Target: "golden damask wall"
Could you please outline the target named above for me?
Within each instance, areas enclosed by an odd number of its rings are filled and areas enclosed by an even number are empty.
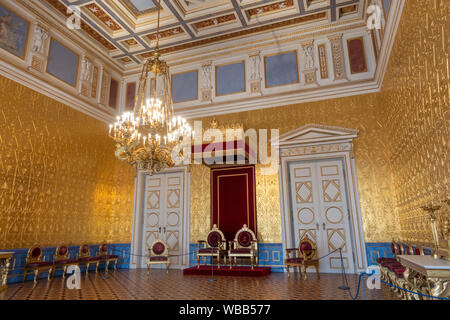
[[[0,249],[25,248],[35,244],[46,246],[54,246],[60,244],[98,243],[102,241],[117,243],[129,243],[131,238],[132,212],[134,177],[132,169],[114,158],[114,145],[107,136],[107,125],[8,79],[0,77],[0,180]]]
[[[203,165],[193,165],[190,166],[190,220],[190,242],[195,243],[199,240],[204,240],[210,227],[210,169]]]
[[[380,93],[238,113],[215,117],[221,124],[242,122],[246,128],[280,128],[280,134],[310,123],[338,126],[361,130],[355,142],[355,156],[359,193],[366,242],[384,242],[400,237],[422,242],[431,242],[432,238],[428,216],[418,208],[433,201],[437,203],[449,197],[450,163],[449,154],[450,128],[450,65],[449,60],[450,0],[407,0],[384,82]],[[271,179],[257,174],[257,204],[259,236],[266,242],[281,242],[281,234],[278,183],[278,178]],[[201,215],[209,214],[209,208],[201,211]],[[201,118],[208,124],[212,118]]]
[[[360,131],[355,143],[355,158],[361,207],[366,241],[371,242],[390,241],[392,237],[400,233],[400,228],[394,186],[387,148],[387,143],[383,133],[386,127],[380,116],[380,107],[376,94],[370,94],[310,103],[303,103],[295,105],[230,114],[215,117],[221,125],[230,125],[237,122],[243,123],[245,128],[266,129],[279,129],[281,134],[297,128],[308,123],[314,123],[356,129]],[[270,176],[263,176],[257,167],[256,180],[257,213],[259,236],[265,242],[281,242],[281,220],[278,175]],[[191,197],[191,207],[208,206],[199,211],[191,211],[192,220],[209,221],[209,203],[196,203],[197,200]],[[195,241],[205,235],[210,224],[204,223],[203,230],[191,228],[191,240]],[[202,183],[209,186],[209,176],[198,177],[204,179]],[[201,118],[204,124],[208,124],[213,118]],[[190,190],[195,190],[193,184]]]
[[[449,144],[450,138],[450,88],[449,84],[450,72],[449,54],[450,28],[450,0],[408,0],[406,2],[387,72],[379,99],[385,115],[384,120],[389,152],[389,158],[392,168],[394,183],[397,196],[397,203],[403,238],[431,242],[432,240],[429,218],[419,207],[435,201],[436,204],[449,196],[450,172]]]
[[[281,223],[279,193],[278,182],[278,175],[261,175],[261,164],[256,165],[256,199],[258,226],[258,238],[261,242],[270,243],[277,243],[281,242]],[[199,240],[206,239],[207,234],[210,229],[210,168],[203,165],[190,165],[191,181],[191,195],[190,199],[191,203],[191,209],[190,242],[195,243]]]

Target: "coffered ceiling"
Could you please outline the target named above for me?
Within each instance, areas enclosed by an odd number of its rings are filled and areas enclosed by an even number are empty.
[[[160,0],[161,10],[157,10],[159,0],[0,0],[0,6],[23,20],[24,43],[20,43],[23,54],[19,55],[0,49],[0,75],[6,76],[83,112],[107,122],[133,106],[138,86],[142,62],[155,50],[158,11],[160,14],[160,49],[170,69],[173,86],[172,94],[176,113],[191,118],[336,98],[379,91],[381,86],[403,7],[405,1],[377,0]],[[366,8],[374,3],[382,9],[381,24],[376,30],[368,28]],[[80,29],[69,23],[74,17],[74,12],[80,12]],[[158,86],[156,81],[148,84]]]
[[[240,37],[247,37],[270,30],[305,24],[317,26],[326,26],[341,25],[356,19],[364,19],[364,0],[161,0],[161,22],[160,45],[163,53],[174,52],[190,49],[207,44],[212,44]],[[68,16],[67,6],[74,5],[81,9],[82,29],[92,38],[99,42],[112,58],[125,66],[135,66],[141,63],[153,50],[155,44],[158,9],[158,0],[41,0],[41,5],[56,15]]]

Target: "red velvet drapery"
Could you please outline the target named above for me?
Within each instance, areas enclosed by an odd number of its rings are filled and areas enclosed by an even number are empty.
[[[224,233],[227,241],[233,240],[237,231],[245,224],[256,233],[256,206],[255,183],[255,169],[254,165],[247,165],[245,166],[238,166],[215,168],[211,169],[211,226],[216,223],[219,229]]]

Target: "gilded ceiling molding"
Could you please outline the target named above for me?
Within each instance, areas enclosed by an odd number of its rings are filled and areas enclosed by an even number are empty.
[[[346,73],[345,66],[345,62],[343,50],[343,39],[342,41],[343,33],[338,34],[334,35],[328,37],[329,41],[330,41],[333,61],[334,73],[334,80],[348,80]]]
[[[58,31],[66,40],[70,41],[77,46],[84,49],[90,55],[96,56],[100,58],[112,68],[123,71],[123,67],[114,59],[109,56],[109,54],[105,54],[105,50],[94,41],[90,41],[89,45],[85,46],[86,39],[67,29],[64,21],[54,15],[53,13],[49,14],[47,10],[41,10],[45,8],[41,2],[42,1],[34,0],[29,1],[23,0],[15,0],[17,3],[31,13],[37,20],[41,21],[45,28],[50,32]],[[35,9],[37,5],[39,9]]]
[[[169,61],[171,67],[182,65],[188,60],[190,62],[198,62],[204,60],[206,57],[215,59],[233,54],[237,54],[245,52],[249,50],[261,50],[265,48],[269,48],[275,45],[286,44],[305,40],[318,37],[329,34],[329,30],[324,27],[316,29],[323,31],[308,33],[300,31],[279,35],[276,40],[272,40],[273,36],[263,39],[254,40],[241,45],[240,48],[229,50],[229,46],[224,42],[224,48],[221,47],[207,51],[203,47],[195,48],[195,53],[189,54],[183,52],[180,56],[182,60],[178,60],[175,56],[180,53],[172,53],[167,55],[167,61]],[[352,26],[345,26],[332,30],[336,32],[343,32],[360,28],[364,28],[366,24],[359,24]],[[139,67],[132,68],[126,72],[127,75],[138,72]],[[261,42],[265,42],[262,45]],[[264,35],[263,33],[259,35]]]

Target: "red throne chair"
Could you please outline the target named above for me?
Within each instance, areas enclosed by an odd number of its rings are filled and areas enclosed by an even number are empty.
[[[418,244],[419,245],[415,245],[413,249],[413,254],[416,255],[425,255],[424,251],[423,250],[423,246]]]
[[[158,238],[152,244],[148,251],[147,269],[148,269],[147,273],[149,276],[150,272],[150,266],[153,264],[166,264],[166,273],[168,273],[168,271],[170,264],[169,253],[167,244],[165,242]]]
[[[316,269],[317,277],[320,278],[319,267],[319,261],[317,258],[317,248],[315,244],[307,235],[300,240],[299,250],[302,258],[301,265],[304,272],[304,279],[306,279],[307,275],[306,271],[308,267],[313,267]]]
[[[288,274],[288,277],[290,277],[290,267],[293,267],[295,272],[295,267],[298,267],[298,270],[301,277],[301,270],[303,258],[299,248],[288,248],[290,249],[286,249],[286,259],[284,260],[286,269]]]
[[[31,271],[34,272],[34,286],[36,286],[39,276],[42,271],[48,271],[48,280],[50,280],[51,275],[53,266],[53,262],[46,262],[42,255],[42,249],[37,246],[33,246],[28,251],[24,268],[23,278],[23,282],[25,282],[27,274]]]
[[[226,251],[226,242],[224,234],[218,229],[216,224],[214,224],[212,229],[209,232],[207,236],[207,240],[198,240],[197,242],[198,246],[197,253],[198,264],[198,268],[200,268],[200,263],[201,257],[203,257],[206,265],[206,258],[211,256],[211,262],[213,265],[213,258],[216,257],[218,262],[218,268],[220,268],[221,257],[225,255]],[[204,248],[200,248],[202,244],[206,244]]]
[[[117,269],[117,265],[119,257],[118,255],[108,254],[108,244],[104,243],[99,246],[99,254],[97,257],[100,261],[99,263],[105,262],[105,271],[107,274],[110,262],[114,262],[114,271],[118,270]]]
[[[74,259],[70,259],[68,247],[65,245],[61,245],[57,247],[53,260],[54,266],[52,270],[52,274],[51,276],[53,277],[57,269],[61,269],[63,270],[63,274],[62,276],[64,280],[67,269],[70,265],[78,265],[78,260]]]
[[[237,232],[234,240],[229,242],[229,246],[228,257],[231,270],[234,258],[234,264],[236,264],[237,258],[250,258],[251,265],[251,269],[254,270],[254,264],[258,265],[258,245],[256,237],[253,231],[248,228],[246,224]]]
[[[404,272],[406,269],[398,260],[398,255],[402,255],[404,250],[401,243],[393,240],[391,243],[391,249],[393,254],[395,258],[378,258],[377,261],[380,265],[380,269],[383,280],[387,281],[396,286],[401,288],[405,288],[406,283],[404,277]],[[402,296],[404,291],[399,291],[399,289],[393,288],[394,292],[399,292]]]
[[[78,258],[77,260],[80,267],[84,265],[85,267],[86,265],[86,275],[87,277],[90,265],[96,265],[96,273],[98,272],[98,268],[100,261],[99,257],[95,257],[91,256],[90,251],[90,247],[88,244],[84,244],[80,246]]]

